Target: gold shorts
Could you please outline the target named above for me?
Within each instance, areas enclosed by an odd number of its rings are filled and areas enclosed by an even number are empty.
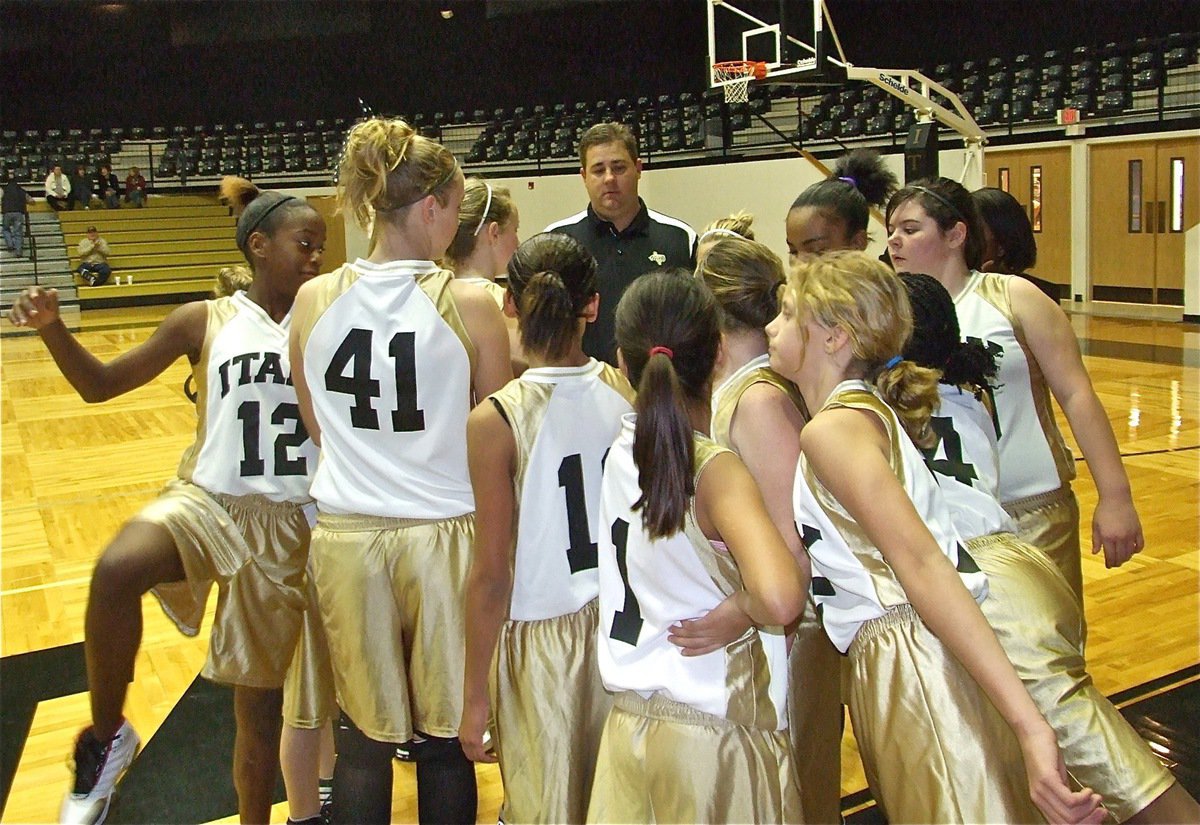
[[[1083,593],[1080,528],[1080,512],[1077,499],[1069,483],[1056,490],[1006,503],[1003,507],[1016,522],[1016,535],[1023,541],[1042,551],[1057,565],[1074,593],[1082,615],[1083,611]]]
[[[364,734],[376,741],[402,743],[412,739],[415,730],[434,737],[455,738],[461,717],[465,651],[465,582],[471,558],[474,514],[439,521],[321,513],[313,530],[312,565],[339,704]]]
[[[848,706],[869,786],[884,815],[893,823],[1012,823],[1043,822],[1041,814],[1031,801],[1020,747],[1012,731],[977,684],[920,619],[912,605],[904,604],[863,625],[848,650],[854,672]]]
[[[321,619],[315,586],[310,568],[305,590],[306,603],[300,637],[284,684],[283,719],[288,726],[301,729],[316,729],[334,721],[338,712],[328,645]]]
[[[133,519],[160,525],[172,535],[185,571],[185,580],[157,585],[151,591],[181,632],[192,637],[198,633],[209,593],[216,584],[218,600],[203,677],[222,683],[268,689],[281,688],[299,635],[304,604],[305,565],[309,546],[309,526],[300,505],[275,502],[258,495],[238,497],[212,493],[177,478]]]
[[[818,619],[810,598],[801,619],[789,655],[789,689],[788,693],[789,737],[799,778],[803,807],[807,822],[840,824],[840,745],[842,733],[841,672],[843,658],[832,644]]]
[[[1162,794],[1175,780],[1133,728],[1093,684],[1082,653],[1082,618],[1066,580],[1045,554],[1007,532],[969,540],[966,548],[988,578],[990,591],[981,609],[1041,712],[1055,731],[1067,769],[1080,785],[1092,788],[1103,797],[1105,807],[1122,823]]]
[[[621,823],[717,823],[804,822],[802,803],[786,732],[745,727],[655,694],[648,700],[631,691],[616,694],[613,708],[604,727],[588,813],[588,822]]]
[[[490,688],[495,716],[495,740],[504,790],[504,800],[499,819],[506,823],[580,823],[585,821],[602,729],[612,704],[612,696],[603,687],[597,664],[598,603],[595,599],[575,613],[537,621],[506,622],[501,630]]]

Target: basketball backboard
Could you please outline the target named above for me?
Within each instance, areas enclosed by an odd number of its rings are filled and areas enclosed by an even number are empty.
[[[831,52],[831,29],[824,17],[822,0],[703,0],[706,4],[710,87],[717,88],[727,84],[712,67],[716,64],[732,61],[750,61],[766,63],[766,75],[760,80],[801,84],[807,82],[841,82],[844,78],[844,58]]]

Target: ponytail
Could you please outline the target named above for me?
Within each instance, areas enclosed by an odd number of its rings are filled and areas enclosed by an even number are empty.
[[[910,361],[902,360],[891,367],[881,366],[875,375],[873,383],[886,403],[893,409],[910,439],[919,447],[932,447],[937,441],[930,425],[931,416],[941,403],[938,388],[940,375],[937,370],[920,366]]]
[[[643,526],[652,539],[666,537],[682,530],[694,491],[694,436],[687,406],[708,400],[712,373],[720,343],[720,310],[709,289],[683,269],[654,271],[637,279],[625,291],[615,311],[616,340],[632,383],[638,388],[635,410],[637,414],[633,451],[641,494],[633,508],[642,512]]]
[[[635,410],[637,414],[633,452],[642,494],[632,507],[634,511],[641,511],[645,529],[652,539],[667,537],[683,529],[689,503],[694,494],[694,444],[693,429],[686,413],[686,396],[670,356],[659,351],[647,360],[638,383]]]
[[[954,386],[968,385],[981,390],[992,387],[998,368],[994,355],[979,341],[963,342],[953,301],[945,287],[932,276],[918,273],[904,273],[899,276],[907,291],[913,319],[913,332],[904,349],[904,357],[919,365],[939,370],[942,374],[941,382]]]
[[[577,314],[572,303],[572,297],[559,274],[553,271],[543,270],[534,274],[525,285],[520,297],[518,306],[522,347],[525,351],[538,353],[552,361],[566,356],[572,342]]]

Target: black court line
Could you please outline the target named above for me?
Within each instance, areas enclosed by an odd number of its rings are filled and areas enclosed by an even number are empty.
[[[1139,361],[1160,364],[1193,367],[1200,367],[1200,349],[1151,344],[1133,343],[1096,339],[1080,338],[1079,343],[1082,354],[1090,356]]]
[[[1185,452],[1200,449],[1200,445],[1188,445],[1190,446],[1171,448],[1164,448],[1133,452],[1120,453],[1120,458],[1138,457]],[[1083,462],[1086,460],[1081,454],[1073,459],[1077,462]]]

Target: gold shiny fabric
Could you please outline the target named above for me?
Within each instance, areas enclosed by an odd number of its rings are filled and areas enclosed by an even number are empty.
[[[321,620],[316,591],[310,568],[305,589],[306,602],[301,633],[284,685],[283,719],[291,728],[316,729],[335,719],[338,712],[328,645]]]
[[[585,821],[602,729],[613,700],[602,684],[596,658],[598,603],[594,600],[575,613],[538,621],[506,622],[501,631],[490,688],[495,716],[495,740],[504,790],[504,801],[499,818],[506,823],[580,823]]]
[[[890,823],[1039,823],[1044,821],[1030,798],[1020,747],[1010,728],[971,677],[920,620],[913,606],[905,604],[863,625],[848,650],[853,669],[849,701],[851,716],[868,783],[880,807]]]
[[[321,513],[313,531],[312,566],[322,619],[327,636],[339,704],[366,736],[378,741],[402,743],[411,739],[415,731],[438,737],[456,737],[461,714],[465,650],[464,593],[474,530],[474,514],[435,521]]]
[[[1042,551],[1057,565],[1074,594],[1082,617],[1083,611],[1083,593],[1080,533],[1080,512],[1077,499],[1069,484],[1057,490],[1007,503],[1003,507],[1017,523],[1016,535],[1023,541]]]
[[[617,823],[717,823],[804,822],[803,810],[786,732],[741,726],[672,701],[657,693],[647,700],[632,692],[618,693],[604,729],[588,813],[588,822]]]
[[[841,770],[840,747],[842,732],[841,674],[843,659],[825,633],[809,600],[802,615],[789,655],[789,689],[788,694],[789,732],[807,822],[840,825]]]
[[[157,585],[151,591],[183,634],[197,635],[213,584],[218,588],[218,600],[206,662],[200,674],[216,682],[271,690],[282,686],[299,635],[304,602],[305,565],[309,546],[309,526],[300,505],[273,502],[261,496],[231,496],[211,493],[179,478],[170,482],[158,498],[136,515],[135,520],[159,524],[172,535],[185,571],[185,580]]]
[[[1082,652],[1082,619],[1068,584],[1046,554],[1006,533],[975,538],[968,542],[968,551],[988,577],[991,592],[980,607],[1042,714],[1056,732],[1065,764],[1077,782],[1098,792],[1116,821],[1125,821],[1163,793],[1175,780],[1136,732],[1091,681]]]

